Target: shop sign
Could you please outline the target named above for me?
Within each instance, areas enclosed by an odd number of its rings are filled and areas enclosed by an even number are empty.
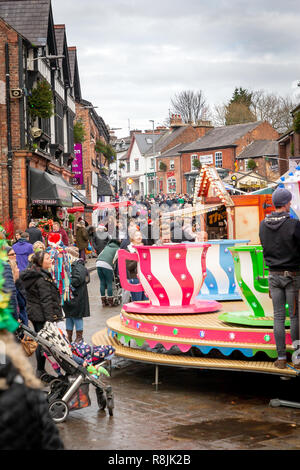
[[[224,222],[225,219],[226,221],[227,215],[226,209],[224,209],[221,211],[219,210],[208,213],[207,218],[207,222],[208,226],[213,227],[223,226]]]
[[[83,169],[82,148],[82,144],[75,144],[74,147],[74,151],[75,157],[72,163],[72,172],[73,172],[75,176],[73,177],[72,184],[77,185],[83,185]]]
[[[168,172],[167,173],[167,178],[169,178],[175,176],[175,172],[174,171],[170,171]]]
[[[49,200],[44,199],[42,200],[32,200],[31,204],[34,205],[52,205],[56,206],[58,202],[56,199],[47,199]]]
[[[156,174],[155,172],[151,172],[153,173],[148,173],[145,175],[149,178],[154,178]]]
[[[209,154],[211,155],[201,155],[199,158],[201,164],[213,164],[213,154]]]

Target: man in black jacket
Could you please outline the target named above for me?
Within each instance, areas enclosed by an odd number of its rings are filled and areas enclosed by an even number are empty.
[[[276,210],[269,215],[261,222],[259,234],[263,249],[263,253],[266,265],[269,267],[269,289],[273,304],[274,316],[274,335],[278,357],[274,365],[279,368],[285,368],[287,361],[285,335],[286,308],[288,308],[290,320],[290,331],[294,349],[298,349],[299,332],[298,313],[298,301],[300,285],[300,222],[290,217],[290,210],[292,195],[286,188],[277,188],[272,197],[273,204]],[[299,361],[296,357],[294,366],[298,366]]]
[[[35,222],[31,222],[30,221],[29,226],[25,231],[29,234],[29,243],[31,243],[33,245],[36,241],[40,241],[43,242],[43,238],[41,230],[38,228],[36,226]]]

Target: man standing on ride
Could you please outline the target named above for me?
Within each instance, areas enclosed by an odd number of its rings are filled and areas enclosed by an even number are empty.
[[[290,218],[290,209],[292,197],[291,192],[284,188],[277,188],[273,194],[272,201],[276,211],[270,214],[261,222],[259,234],[263,250],[264,259],[266,264],[269,268],[269,289],[273,304],[274,316],[274,335],[278,357],[274,364],[278,368],[285,368],[287,362],[285,332],[286,309],[288,309],[290,321],[290,331],[293,344],[295,350],[299,349],[298,341],[299,337],[298,303],[300,284],[300,221]],[[294,364],[296,367],[300,368],[300,365]]]

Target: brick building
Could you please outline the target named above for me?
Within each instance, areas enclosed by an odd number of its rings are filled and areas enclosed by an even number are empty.
[[[109,170],[105,165],[105,161],[103,155],[94,149],[98,141],[108,144],[110,140],[110,133],[104,121],[96,112],[92,104],[88,101],[81,99],[76,104],[76,120],[81,121],[84,127],[85,135],[85,141],[81,144],[82,164],[82,184],[74,185],[86,198],[89,203],[94,204],[102,200],[107,196],[113,196],[114,193],[108,179]],[[98,221],[98,216],[97,211],[91,212],[85,211],[85,218],[89,224],[97,225]]]
[[[69,60],[67,50],[65,30],[61,36],[62,41],[59,45],[57,40],[62,28],[54,28],[51,0],[24,0],[6,1],[0,0],[0,110],[1,122],[0,137],[1,197],[0,218],[2,222],[13,220],[15,228],[25,229],[29,220],[46,214],[55,216],[58,208],[72,206],[71,190],[68,184],[72,176],[71,164],[74,157],[73,130],[73,122],[75,115],[74,89],[70,74]],[[53,114],[48,118],[32,117],[29,107],[29,98],[33,89],[43,82],[47,83],[52,92]],[[44,191],[46,186],[50,188],[48,194]],[[58,50],[63,52],[64,57],[58,55]]]
[[[294,128],[290,130],[278,138],[279,150],[279,171],[280,175],[281,175],[288,171],[290,164],[290,160],[295,160],[295,164],[293,166],[299,165],[300,155],[300,133],[295,132]],[[293,118],[300,112],[300,103],[296,108],[291,111]]]
[[[276,140],[279,135],[268,122],[256,122],[218,127],[208,131],[203,137],[198,139],[180,150],[181,158],[181,163],[182,193],[192,193],[198,171],[194,164],[194,160],[199,159],[200,163],[211,164],[218,168],[223,168],[230,172],[235,170],[235,163],[243,150],[254,141],[259,140]]]
[[[249,160],[253,160],[256,165],[255,172],[260,175],[265,177],[267,180],[276,181],[279,177],[279,170],[278,159],[279,155],[278,144],[277,140],[258,140],[254,141],[249,145],[239,154],[237,158],[238,166],[239,171],[245,172],[249,171],[248,164]]]
[[[210,121],[200,121],[195,124],[185,124],[180,115],[172,115],[170,121],[170,128],[164,131],[158,140],[155,145],[156,169],[155,173],[150,173],[152,179],[155,183],[151,186],[150,181],[148,183],[148,187],[152,188],[152,193],[177,193],[182,192],[181,177],[181,161],[178,151],[190,143],[202,137],[213,128]],[[146,154],[146,157],[152,155],[151,147]],[[146,175],[147,179],[150,177]]]

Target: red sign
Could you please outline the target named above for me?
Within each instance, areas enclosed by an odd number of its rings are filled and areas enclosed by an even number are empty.
[[[169,178],[175,176],[175,172],[174,171],[170,171],[168,172],[167,173],[167,178]]]

